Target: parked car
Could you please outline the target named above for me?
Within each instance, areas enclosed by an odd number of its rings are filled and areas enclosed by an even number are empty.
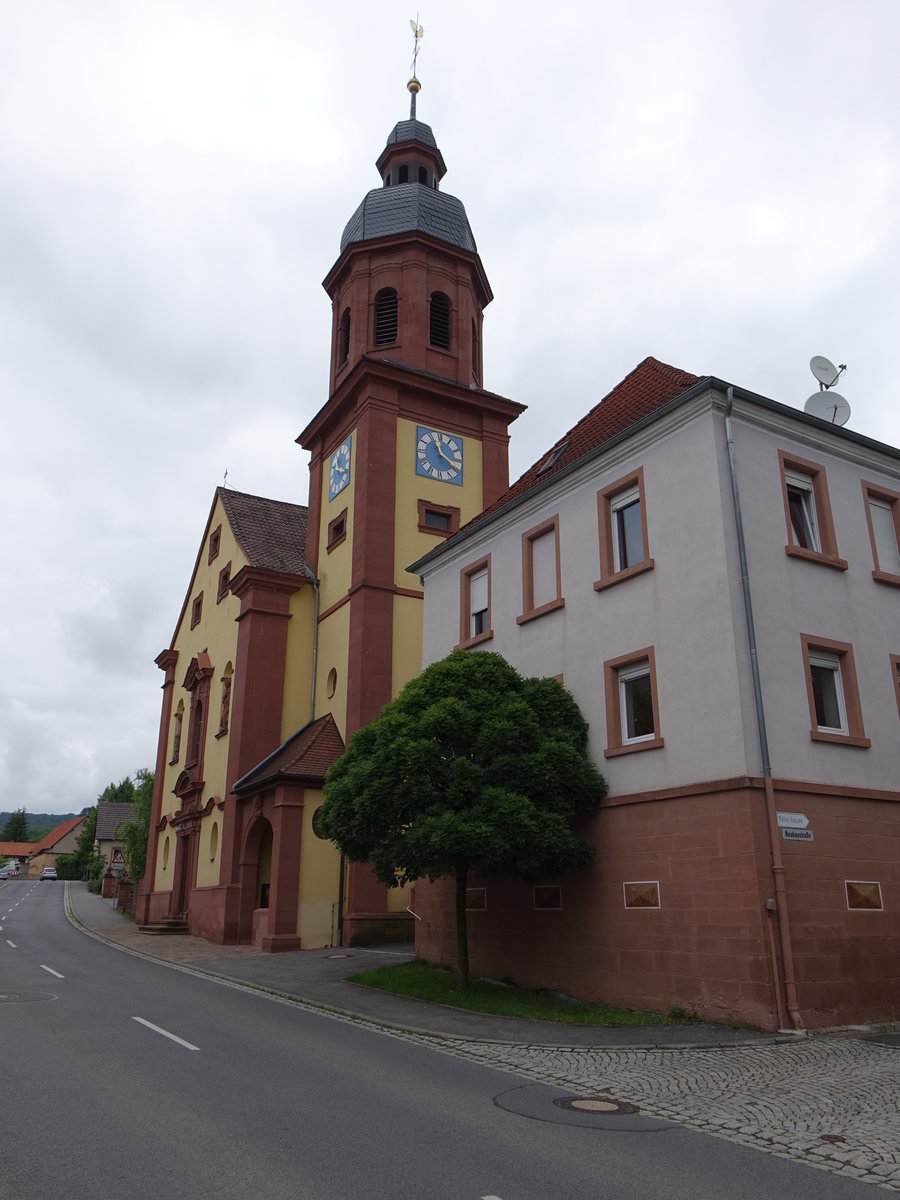
[[[40,880],[57,880],[58,877],[56,868],[52,867],[46,867],[42,869],[40,876]]]
[[[0,880],[4,880],[9,878],[11,873],[11,868],[7,866],[2,866],[4,867],[0,867]]]

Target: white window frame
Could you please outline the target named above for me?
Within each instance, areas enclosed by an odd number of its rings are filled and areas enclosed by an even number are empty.
[[[831,672],[834,689],[834,698],[838,713],[839,725],[832,725],[817,723],[818,732],[849,735],[850,732],[843,683],[840,656],[819,650],[810,649],[808,658],[811,683],[813,683],[813,668]],[[815,686],[812,691],[815,695]]]
[[[801,500],[801,510],[810,544],[806,547],[798,540],[792,519],[790,522],[791,540],[793,545],[801,549],[805,549],[818,554],[822,553],[822,545],[817,516],[814,481],[812,476],[785,466],[784,473],[785,483],[787,491],[789,516],[791,515],[791,491],[799,493]]]
[[[634,504],[638,504],[638,512],[641,523],[643,522],[643,514],[641,510],[642,499],[639,484],[635,485],[611,498],[609,503],[611,526],[613,561],[614,571],[619,572],[638,565],[645,560],[643,540],[643,534],[641,530],[641,557],[633,562],[623,561],[623,554],[624,528],[620,522],[619,514]]]
[[[654,727],[649,733],[632,736],[628,736],[628,684],[645,677],[649,685],[651,701],[651,718],[653,714],[652,701],[653,678],[649,659],[644,659],[617,670],[618,685],[621,739],[623,745],[632,745],[656,739],[658,733]]]

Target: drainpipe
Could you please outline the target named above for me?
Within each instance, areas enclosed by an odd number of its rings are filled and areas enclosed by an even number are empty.
[[[315,697],[317,666],[318,638],[318,621],[320,602],[320,581],[315,577],[312,581],[315,593],[313,646],[311,671],[312,677],[310,701],[310,723],[315,719]],[[345,869],[345,856],[342,852],[340,856],[338,890],[336,943],[339,948],[342,944],[343,930],[343,900]]]
[[[804,1024],[798,1002],[790,934],[787,898],[784,875],[784,868],[778,831],[774,791],[761,686],[740,500],[737,477],[733,429],[731,416],[733,408],[733,387],[728,385],[725,409],[725,426],[736,528],[740,560],[743,598],[748,637],[760,749],[762,761],[766,809],[781,949],[785,991],[788,1010],[795,1029],[804,1029]],[[776,996],[777,1006],[780,1012],[780,996]],[[776,990],[780,986],[776,974]],[[767,918],[770,911],[767,903]]]
[[[318,624],[320,597],[320,582],[317,578],[313,578],[312,583],[315,593],[314,616],[313,645],[311,679],[310,712],[310,723],[315,719],[315,698],[317,663],[318,637]]]

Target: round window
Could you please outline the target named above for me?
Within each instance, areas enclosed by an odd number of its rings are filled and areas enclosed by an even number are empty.
[[[323,831],[321,827],[321,814],[322,808],[321,806],[315,810],[312,819],[312,830],[316,837],[322,840],[328,840],[327,836]]]

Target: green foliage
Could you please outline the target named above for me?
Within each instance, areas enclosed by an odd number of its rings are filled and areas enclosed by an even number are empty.
[[[117,803],[133,803],[135,799],[135,783],[127,776],[117,784],[109,783],[98,798],[98,803],[112,802]],[[139,770],[136,775],[142,774]]]
[[[78,880],[83,878],[77,862],[75,854],[61,854],[57,857],[56,866],[59,880]]]
[[[0,831],[0,841],[25,842],[29,840],[28,818],[25,809],[22,808],[11,813]]]
[[[460,971],[467,978],[464,890],[469,869],[487,877],[515,876],[531,881],[586,866],[594,856],[592,844],[571,832],[573,818],[595,810],[606,792],[605,782],[587,756],[588,728],[572,696],[555,679],[523,678],[499,654],[457,651],[409,682],[373,723],[354,734],[344,754],[328,773],[320,818],[323,830],[353,861],[368,862],[381,882],[391,887],[423,878],[455,877],[457,885],[457,917]]]
[[[116,831],[116,836],[122,841],[125,860],[125,873],[128,879],[137,882],[142,879],[145,871],[154,778],[154,772],[142,767],[135,774],[135,782],[133,786],[133,802],[137,811],[136,819],[120,823]]]
[[[103,857],[96,853],[94,846],[96,827],[97,810],[95,806],[89,812],[79,832],[76,842],[76,850],[72,855],[70,868],[74,873],[73,878],[88,880],[98,879],[102,876],[105,865]]]
[[[327,777],[320,819],[324,830],[353,861],[369,862],[382,883],[392,887],[425,877],[431,880],[454,875],[460,862],[488,877],[516,875],[529,881],[586,865],[594,857],[591,844],[571,833],[570,822],[577,814],[594,811],[605,793],[605,783],[587,757],[587,727],[572,696],[553,679],[523,679],[499,654],[455,652],[410,682],[372,724],[358,731]]]
[[[454,975],[445,969],[417,961],[384,967],[355,974],[348,978],[352,982],[393,993],[477,1012],[527,1019],[582,1025],[625,1026],[669,1023],[672,1018],[660,1015],[577,1001],[512,985],[502,986],[488,980],[474,980],[465,988],[461,988]]]

